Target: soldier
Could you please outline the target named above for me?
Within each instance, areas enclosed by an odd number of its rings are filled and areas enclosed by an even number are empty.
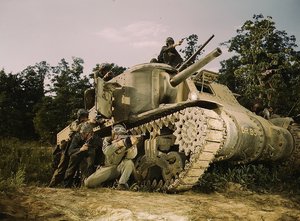
[[[54,167],[56,168],[49,184],[49,187],[55,187],[63,181],[69,162],[69,160],[68,149],[71,142],[71,140],[75,133],[79,131],[81,126],[84,122],[88,121],[89,112],[87,110],[83,109],[79,109],[77,112],[77,119],[71,123],[70,128],[70,132],[69,137],[67,140],[63,140],[60,145],[57,146],[56,149],[53,154],[54,154],[56,159],[60,159],[58,161],[58,165]]]
[[[262,111],[262,115],[265,119],[269,120],[270,119],[273,112],[273,108],[270,106],[267,107],[263,109],[265,110]]]
[[[119,177],[118,185],[117,189],[121,189],[121,190],[129,188],[127,183],[131,175],[134,171],[134,164],[132,160],[137,154],[137,150],[136,146],[138,139],[133,136],[126,136],[126,130],[124,126],[118,124],[113,127],[111,137],[106,137],[104,140],[102,149],[105,156],[105,165],[99,169],[84,181],[85,187],[91,188],[99,186],[103,183],[107,181],[115,179]]]
[[[112,79],[114,76],[112,71],[111,70],[112,68],[110,64],[106,63],[102,63],[99,67],[95,72],[94,75],[96,76],[94,76],[95,78],[99,77],[103,79],[104,81],[108,81]]]
[[[70,127],[71,133],[71,135],[76,132],[80,131],[80,128],[82,124],[83,123],[89,120],[89,112],[87,110],[83,109],[79,109],[77,112],[77,119],[71,123]]]
[[[83,172],[83,176],[89,177],[94,171],[95,149],[97,148],[96,144],[93,139],[93,129],[94,125],[90,122],[86,122],[80,127],[80,131],[75,134],[72,139],[69,148],[68,153],[70,157],[68,167],[65,173],[64,182],[65,187],[72,187],[73,183],[73,178],[81,163],[81,162],[86,161],[88,167]]]
[[[175,43],[173,38],[172,37],[168,37],[166,40],[166,45],[162,47],[162,48],[158,57],[158,62],[167,64],[173,67],[176,67],[183,62],[183,60],[178,52],[175,47],[181,45],[183,41],[184,40],[181,40],[177,43]]]

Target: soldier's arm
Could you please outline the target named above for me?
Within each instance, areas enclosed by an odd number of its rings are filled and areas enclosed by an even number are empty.
[[[109,138],[105,138],[103,144],[103,148],[102,148],[104,155],[111,155],[117,150],[123,147],[124,147],[124,141],[122,140],[115,141],[115,142],[113,141]]]
[[[163,52],[165,52],[169,51],[177,46],[180,46],[182,44],[182,40],[181,39],[178,43],[174,43],[173,45],[168,46],[164,46],[162,49]]]
[[[80,136],[76,134],[75,134],[72,139],[68,152],[69,156],[70,155],[80,150],[81,147],[80,142]]]

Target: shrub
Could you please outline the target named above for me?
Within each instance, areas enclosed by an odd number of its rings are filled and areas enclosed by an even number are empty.
[[[17,139],[11,138],[12,139],[2,138],[0,141],[0,154],[1,158],[0,163],[0,187],[2,191],[5,185],[12,187],[30,183],[43,184],[47,183],[51,177],[52,169],[52,152],[51,148],[43,147],[40,143],[36,142],[23,142]]]
[[[225,191],[229,183],[234,183],[239,184],[242,188],[251,190],[259,192],[267,192],[287,190],[287,186],[291,187],[293,186],[297,186],[297,183],[300,179],[295,179],[295,177],[280,177],[278,174],[278,168],[276,164],[269,165],[267,164],[258,164],[238,165],[234,165],[227,163],[216,163],[211,165],[204,175],[202,176],[196,189],[206,192],[217,191]],[[299,189],[293,189],[293,191],[299,191]]]

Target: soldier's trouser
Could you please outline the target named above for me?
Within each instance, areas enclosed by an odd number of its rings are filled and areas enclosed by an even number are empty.
[[[76,172],[79,168],[81,162],[86,158],[87,162],[87,173],[88,173],[93,170],[94,166],[94,156],[89,155],[87,151],[80,151],[73,153],[70,157],[70,158],[67,170],[66,171],[64,179],[65,187],[71,187],[73,183],[73,178]]]
[[[126,184],[128,180],[134,169],[134,165],[132,161],[133,160],[123,159],[119,165],[104,166],[99,169],[84,181],[84,185],[89,188],[93,188],[99,186],[103,183],[110,180],[116,179],[120,176],[119,183],[120,184]]]
[[[62,153],[60,160],[60,161],[56,170],[55,170],[49,185],[49,187],[54,187],[56,186],[63,181],[65,174],[66,171],[69,163],[69,157],[67,153]]]

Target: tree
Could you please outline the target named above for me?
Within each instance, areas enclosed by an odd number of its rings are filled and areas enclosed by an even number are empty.
[[[286,32],[276,30],[275,24],[269,16],[265,19],[263,15],[253,15],[253,21],[249,20],[244,23],[241,28],[237,30],[237,36],[222,44],[228,47],[229,51],[236,53],[233,57],[221,62],[220,77],[221,83],[225,83],[234,92],[241,94],[243,97],[242,104],[249,107],[252,101],[260,100],[265,105],[271,105],[280,114],[287,114],[293,105],[299,98],[299,89],[300,83],[298,74],[300,70],[299,67],[299,52],[295,51],[296,46],[295,42],[296,40],[295,36],[288,36]],[[300,110],[300,104],[293,110],[293,114]]]
[[[0,133],[3,136],[10,136],[25,139],[32,139],[37,138],[33,124],[33,119],[35,115],[35,105],[40,102],[44,96],[44,78],[48,71],[48,66],[45,61],[33,66],[29,66],[20,73],[14,74],[6,74],[3,69],[0,73],[0,116],[1,120]]]
[[[194,34],[192,34],[185,38],[187,46],[183,49],[178,50],[182,53],[184,53],[184,57],[183,55],[184,60],[186,60],[194,54],[201,46],[202,45],[197,45],[198,41],[198,35]],[[198,56],[202,53],[198,53],[200,54],[196,56],[195,61],[197,57]]]
[[[43,62],[38,63],[34,66],[29,66],[20,73],[20,76],[22,80],[21,86],[23,91],[22,97],[23,97],[22,101],[23,123],[23,127],[24,135],[28,138],[36,138],[37,134],[35,131],[33,120],[35,116],[39,104],[45,96],[44,87],[44,82],[45,78],[49,71],[49,65],[45,61],[41,61]]]
[[[22,79],[20,79],[19,75],[14,75],[11,73],[7,74],[3,69],[0,72],[0,122],[1,120],[0,129],[0,135],[3,136],[22,137],[22,130],[23,132],[22,123],[22,103],[23,103],[22,99],[23,91],[21,87]]]
[[[80,107],[81,109],[84,105],[84,91],[92,85],[89,83],[89,79],[87,76],[83,76],[83,65],[84,61],[80,58],[73,57],[73,63],[70,65],[65,59],[61,59],[60,63],[56,66],[52,68],[52,73],[50,77],[51,84],[49,84],[49,91],[48,95],[44,98],[42,103],[39,105],[36,117],[35,117],[34,121],[36,129],[44,140],[50,140],[54,141],[56,134],[61,130],[74,119],[75,114]]]

